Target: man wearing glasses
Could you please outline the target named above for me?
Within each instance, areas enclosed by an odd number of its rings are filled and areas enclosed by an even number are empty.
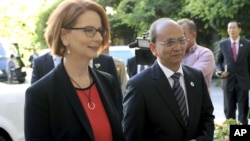
[[[183,59],[182,63],[202,71],[204,77],[208,88],[208,91],[210,91],[211,81],[212,83],[212,77],[214,73],[215,69],[215,62],[213,52],[209,49],[200,45],[196,44],[197,30],[195,23],[191,20],[187,19],[180,19],[182,20],[178,20],[177,22],[182,28],[184,30],[185,36],[188,40],[185,58]]]
[[[151,67],[133,77],[128,81],[123,102],[124,117],[122,123],[125,136],[127,141],[182,141],[186,140],[193,141],[199,140],[206,141],[212,141],[214,132],[214,115],[212,115],[213,111],[214,110],[202,72],[186,65],[182,65],[182,61],[185,55],[187,43],[184,32],[178,23],[168,18],[160,18],[151,25],[149,32],[149,37],[150,41],[149,46],[152,53],[157,59]]]

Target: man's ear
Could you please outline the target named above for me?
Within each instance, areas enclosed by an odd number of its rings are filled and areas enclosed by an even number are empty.
[[[192,35],[194,39],[197,37],[197,32],[192,32]]]
[[[156,44],[151,42],[149,43],[149,47],[152,53],[156,58],[157,56]]]
[[[68,46],[68,40],[67,33],[68,31],[67,30],[62,28],[61,30],[60,37],[61,40],[64,46]]]

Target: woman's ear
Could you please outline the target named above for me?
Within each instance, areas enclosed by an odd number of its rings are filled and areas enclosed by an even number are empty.
[[[67,30],[62,28],[61,30],[60,37],[63,44],[63,45],[67,47],[68,45],[67,31],[68,32]]]

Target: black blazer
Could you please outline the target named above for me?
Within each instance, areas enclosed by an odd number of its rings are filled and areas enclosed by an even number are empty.
[[[185,81],[189,110],[189,124],[186,130],[182,116],[168,80],[156,61],[152,66],[133,77],[128,81],[125,96],[123,101],[124,117],[122,123],[125,136],[127,141],[180,141],[189,140],[194,138],[201,141],[212,141],[214,130],[214,117],[212,114],[214,109],[210,98],[208,92],[205,81],[201,72],[188,66],[183,66],[184,77]]]
[[[135,56],[130,58],[127,60],[127,71],[129,78],[130,78],[135,75],[137,74],[137,66],[136,57]]]
[[[228,77],[224,79],[222,79],[223,83],[222,84],[223,89],[230,90],[228,91],[233,90],[234,86],[236,80],[237,81],[240,87],[244,90],[249,90],[250,82],[250,44],[249,40],[243,39],[245,38],[240,38],[239,42],[238,53],[236,63],[233,58],[230,39],[226,39],[221,41],[220,44],[220,49],[218,53],[218,59],[217,57],[216,67],[217,71],[224,71],[225,67],[226,64],[227,66],[227,70],[229,73]]]
[[[26,141],[45,141],[43,140],[52,141],[94,141],[92,130],[90,124],[79,99],[67,73],[62,62],[58,66],[45,76],[35,83],[28,88],[26,92],[25,103],[25,135]],[[89,69],[93,77],[94,82],[96,85],[101,98],[112,128],[113,140],[116,141],[124,141],[124,136],[122,131],[121,120],[117,107],[120,107],[116,104],[122,101],[117,102],[116,95],[122,93],[116,88],[121,88],[110,74],[90,68]]]
[[[49,53],[51,52],[49,52],[45,54],[41,56],[40,56],[34,60],[34,62],[32,66],[33,70],[32,71],[31,84],[32,84],[41,78],[49,72],[55,67],[54,64],[53,58],[51,54]]]

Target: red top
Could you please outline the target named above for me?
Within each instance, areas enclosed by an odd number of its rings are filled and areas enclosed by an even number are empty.
[[[89,87],[84,89],[80,89],[76,88],[76,91],[79,98],[81,102],[83,108],[87,115],[92,128],[93,133],[95,141],[112,141],[112,132],[108,116],[107,115],[97,89],[95,84],[94,83]],[[90,101],[94,103],[94,105],[90,104],[88,108],[88,102]],[[95,108],[91,110],[89,107],[92,108],[95,104]]]

